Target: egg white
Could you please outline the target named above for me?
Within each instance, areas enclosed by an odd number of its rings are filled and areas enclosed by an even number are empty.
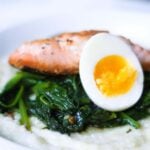
[[[141,65],[138,59],[132,50],[129,44],[126,43],[122,38],[106,33],[99,33],[90,38],[87,42],[81,54],[79,69],[80,77],[83,86],[85,91],[90,98],[95,104],[104,109],[111,111],[119,111],[124,110],[134,105],[140,98],[142,94],[144,77]],[[118,55],[122,56],[128,60],[137,72],[137,77],[131,89],[126,93],[118,96],[110,97],[104,96],[101,92],[97,87],[94,78],[94,69],[96,64],[100,59],[110,55]]]

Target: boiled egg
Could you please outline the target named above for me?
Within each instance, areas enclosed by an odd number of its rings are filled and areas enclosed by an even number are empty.
[[[81,82],[85,91],[89,97],[95,104],[104,109],[110,111],[119,111],[124,110],[134,105],[140,98],[142,94],[143,88],[143,80],[144,80],[142,68],[140,63],[138,59],[132,50],[129,44],[120,37],[106,33],[99,33],[90,38],[83,49],[80,60],[79,71]]]

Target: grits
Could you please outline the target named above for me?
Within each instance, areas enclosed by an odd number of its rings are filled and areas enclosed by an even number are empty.
[[[140,129],[135,129],[129,126],[125,126],[107,129],[102,129],[90,128],[86,131],[81,133],[75,133],[70,136],[53,131],[45,129],[42,128],[44,128],[44,124],[40,121],[34,117],[31,118],[32,130],[31,132],[27,131],[24,126],[20,125],[19,122],[19,114],[16,113],[14,119],[10,117],[0,114],[0,136],[1,136],[15,142],[33,149],[42,150],[44,149],[49,150],[58,150],[62,149],[65,150],[74,149],[81,150],[79,149],[86,150],[95,150],[99,149],[112,150],[116,149],[119,150],[148,150],[150,146],[150,117],[147,118],[141,121],[141,125],[142,125]],[[2,88],[10,77],[14,74],[15,70],[8,65],[7,62],[0,60],[0,90],[2,90]]]

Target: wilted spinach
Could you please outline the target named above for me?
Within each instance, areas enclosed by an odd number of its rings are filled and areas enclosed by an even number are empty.
[[[137,120],[144,118],[150,115],[149,106],[150,108],[150,73],[145,73],[145,78],[144,91],[142,96],[140,100],[136,105],[129,109],[125,111],[121,112],[110,112],[102,109],[98,107],[90,100],[86,94],[83,89],[78,75],[53,76],[49,76],[41,74],[20,71],[7,83],[0,95],[0,109],[2,113],[18,111],[20,113],[21,117],[20,123],[25,125],[27,129],[30,129],[30,116],[35,116],[45,124],[48,129],[50,129],[69,134],[73,132],[80,132],[91,126],[101,128],[120,126],[120,125],[129,124],[135,128],[139,128],[141,126]]]

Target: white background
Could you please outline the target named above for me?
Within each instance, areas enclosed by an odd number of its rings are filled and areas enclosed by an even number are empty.
[[[33,18],[38,18],[44,15],[44,16],[48,16],[49,14],[56,13],[64,12],[69,14],[72,13],[76,14],[76,15],[80,16],[81,12],[86,14],[86,12],[90,13],[91,12],[98,11],[100,12],[104,10],[108,12],[119,10],[119,11],[132,12],[139,12],[143,13],[150,14],[150,0],[0,0],[0,30],[1,30],[20,22],[24,22]]]

